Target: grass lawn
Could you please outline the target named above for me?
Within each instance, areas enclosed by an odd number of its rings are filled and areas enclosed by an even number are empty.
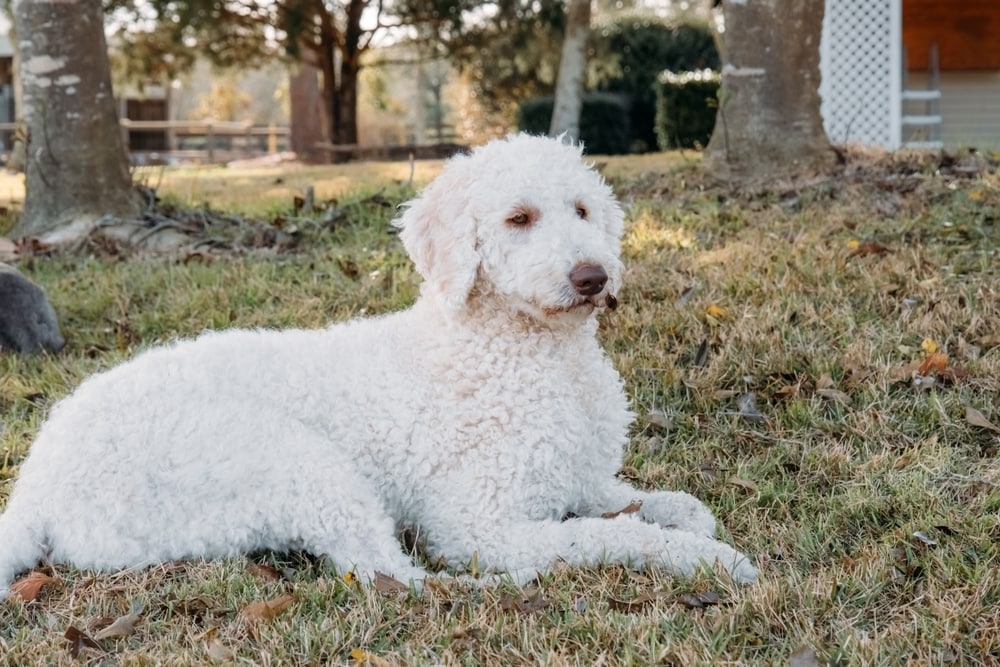
[[[736,190],[712,184],[693,155],[597,159],[627,208],[626,281],[617,311],[603,315],[602,338],[630,393],[637,417],[623,476],[639,487],[685,489],[708,503],[720,518],[722,536],[755,559],[762,573],[758,584],[740,588],[715,571],[682,580],[651,570],[632,572],[619,567],[558,568],[524,591],[507,585],[476,589],[443,582],[418,595],[360,585],[301,553],[165,566],[104,576],[57,566],[33,602],[0,602],[0,665],[101,664],[410,664],[693,664],[1000,665],[1000,182],[995,165],[910,156],[852,155],[836,174]],[[406,307],[416,295],[417,278],[389,225],[395,203],[411,195],[408,164],[332,168],[174,169],[139,174],[168,199],[277,220],[288,229],[293,195],[313,184],[319,199],[335,198],[346,217],[331,227],[295,218],[296,248],[142,258],[97,253],[21,259],[18,268],[48,289],[69,346],[56,357],[0,357],[0,506],[48,408],[87,375],[118,363],[143,348],[208,328],[322,326],[325,322]],[[0,198],[18,199],[18,181],[0,178]],[[419,187],[440,165],[420,162],[413,177]]]

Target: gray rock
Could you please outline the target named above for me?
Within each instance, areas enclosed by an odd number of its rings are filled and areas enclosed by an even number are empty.
[[[43,289],[23,276],[18,270],[8,264],[0,263],[0,349],[29,354],[37,353],[46,350],[54,352],[59,350],[66,344],[61,334],[56,315],[45,294]]]

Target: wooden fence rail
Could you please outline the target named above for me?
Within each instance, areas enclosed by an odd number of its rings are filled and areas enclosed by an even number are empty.
[[[154,153],[165,158],[172,156],[203,160],[213,164],[219,156],[231,159],[234,155],[244,157],[265,153],[271,154],[288,149],[290,127],[274,125],[262,126],[246,122],[224,122],[204,120],[146,121],[124,119],[120,121],[124,140],[134,158],[141,156],[145,158]],[[5,157],[12,150],[14,135],[21,126],[17,123],[0,123],[0,151]],[[148,138],[150,133],[161,135],[163,148],[147,148],[138,146],[133,137],[137,139],[144,133]]]

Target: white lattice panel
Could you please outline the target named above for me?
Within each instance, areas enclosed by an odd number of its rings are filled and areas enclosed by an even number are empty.
[[[821,110],[827,135],[833,143],[858,143],[894,148],[900,144],[900,90],[901,86],[900,37],[900,0],[826,0],[821,47]]]

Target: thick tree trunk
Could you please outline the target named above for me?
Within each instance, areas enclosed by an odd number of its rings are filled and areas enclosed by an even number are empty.
[[[555,136],[564,133],[575,140],[579,138],[579,129],[586,65],[586,52],[591,12],[591,0],[570,0],[567,9],[566,31],[561,56],[549,134]]]
[[[819,50],[825,0],[745,0],[741,2],[723,0],[725,30],[721,36],[722,76],[719,108],[714,132],[705,153],[706,163],[721,176],[738,179],[762,177],[819,168],[829,164],[835,157],[823,127],[818,89],[820,80]]]
[[[337,112],[337,136],[335,143],[346,145],[356,144],[358,140],[357,119],[357,92],[359,71],[356,64],[349,63],[345,60],[341,65],[339,87],[336,100]]]
[[[22,113],[25,124],[26,199],[23,213],[13,234],[40,237],[56,242],[76,238],[88,232],[99,217],[129,218],[138,215],[138,202],[133,193],[127,159],[115,111],[100,0],[14,0],[13,9],[20,59],[19,72],[23,88]]]
[[[321,73],[316,67],[301,61],[297,66],[297,70],[290,78],[291,135],[290,139],[291,149],[305,162],[319,162],[325,155],[318,150],[317,145],[326,139],[323,120],[325,114],[323,97],[319,81]]]

